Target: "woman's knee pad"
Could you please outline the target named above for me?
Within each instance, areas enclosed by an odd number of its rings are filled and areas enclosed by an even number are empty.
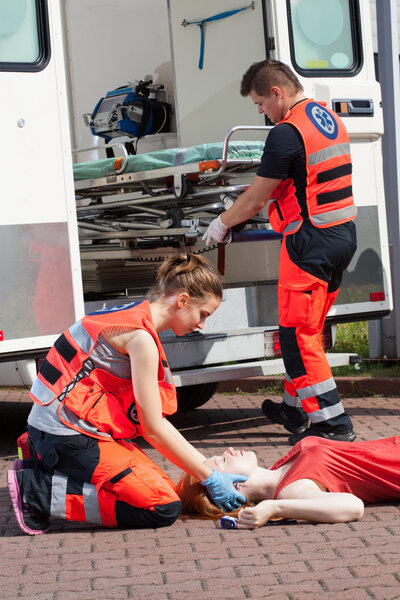
[[[115,501],[115,515],[117,526],[133,528],[152,528],[165,527],[173,524],[180,514],[182,505],[180,501],[176,501],[161,505],[154,506],[152,509],[135,507],[121,501]]]

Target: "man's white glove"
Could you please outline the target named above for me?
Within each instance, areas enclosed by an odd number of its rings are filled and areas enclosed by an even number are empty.
[[[208,227],[202,238],[205,242],[207,246],[211,245],[213,240],[216,242],[221,243],[225,240],[228,244],[231,240],[231,232],[228,227],[223,224],[221,220],[220,216],[219,216],[213,220]]]

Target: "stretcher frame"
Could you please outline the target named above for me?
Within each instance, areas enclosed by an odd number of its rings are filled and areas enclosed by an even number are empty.
[[[129,239],[134,240],[135,247],[144,239],[152,239],[157,246],[157,239],[170,238],[185,238],[191,242],[202,235],[211,220],[226,208],[220,199],[227,195],[238,195],[248,187],[248,183],[238,182],[234,180],[255,172],[261,158],[229,158],[229,144],[232,136],[238,131],[260,131],[267,132],[272,128],[265,126],[238,126],[231,129],[224,139],[221,159],[203,160],[191,163],[136,172],[126,172],[128,158],[125,150],[121,144],[112,144],[102,147],[119,146],[123,149],[123,157],[117,160],[117,170],[110,174],[97,178],[82,179],[75,182],[78,221],[81,242],[90,243],[118,239],[124,246]],[[130,220],[120,220],[117,215],[130,212]],[[264,223],[266,220],[255,217],[252,223]],[[94,149],[75,150],[76,153]],[[103,198],[111,199],[111,201],[103,202]],[[121,195],[125,195],[121,200],[117,197]]]
[[[79,196],[96,193],[97,188],[102,188],[103,193],[115,186],[131,187],[144,181],[155,181],[173,176],[178,177],[182,175],[198,174],[204,181],[215,177],[226,176],[233,170],[240,168],[246,171],[261,163],[259,159],[251,158],[229,158],[229,144],[231,136],[238,131],[269,131],[273,126],[236,126],[229,131],[224,139],[221,159],[206,160],[180,165],[129,173],[125,173],[128,163],[128,157],[127,152],[123,144],[115,143],[97,147],[72,150],[74,154],[112,147],[118,147],[124,155],[116,161],[117,165],[116,169],[106,176],[98,178],[91,178],[75,181],[75,190]]]

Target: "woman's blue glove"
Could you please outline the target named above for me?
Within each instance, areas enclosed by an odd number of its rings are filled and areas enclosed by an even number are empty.
[[[210,497],[213,502],[226,512],[230,512],[242,505],[247,499],[241,494],[234,488],[233,483],[246,481],[248,478],[247,476],[238,474],[222,473],[212,470],[211,475],[201,483],[205,486]]]

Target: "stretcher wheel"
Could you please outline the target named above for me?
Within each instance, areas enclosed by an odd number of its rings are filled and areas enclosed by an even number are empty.
[[[218,382],[214,382],[208,383],[179,387],[177,389],[178,411],[183,412],[194,409],[203,405],[211,398],[218,388]]]
[[[185,216],[182,210],[176,207],[174,207],[169,210],[168,210],[166,214],[166,218],[172,221],[171,226],[173,228],[177,228],[181,227],[181,222],[185,217]]]

